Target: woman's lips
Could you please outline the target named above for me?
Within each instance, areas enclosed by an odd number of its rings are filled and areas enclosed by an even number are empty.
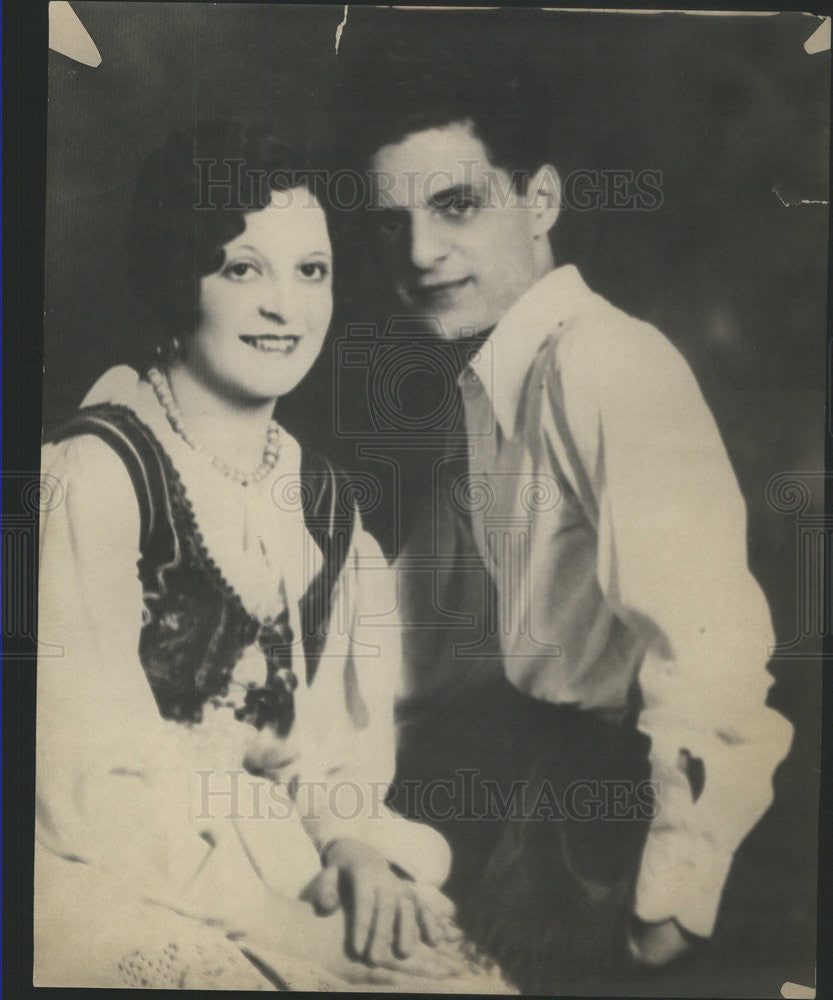
[[[255,336],[243,335],[239,338],[246,344],[259,351],[266,353],[277,353],[286,355],[292,352],[298,344],[300,337],[293,335],[270,335]]]

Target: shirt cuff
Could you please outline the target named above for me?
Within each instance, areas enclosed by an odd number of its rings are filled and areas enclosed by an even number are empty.
[[[679,852],[672,852],[664,838],[648,836],[636,890],[635,914],[645,922],[658,922],[673,918],[692,934],[709,938],[713,933],[723,889],[732,863],[733,853],[704,848],[698,856],[684,856]]]

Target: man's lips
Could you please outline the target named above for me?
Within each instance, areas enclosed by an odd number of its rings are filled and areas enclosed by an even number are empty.
[[[239,339],[246,344],[256,350],[266,353],[272,353],[287,354],[292,352],[301,338],[295,335],[282,335],[268,334],[266,335],[241,335]]]
[[[453,294],[464,287],[473,279],[469,276],[453,281],[433,282],[425,282],[417,284],[411,286],[411,294],[415,297],[426,300],[441,298],[446,295]]]

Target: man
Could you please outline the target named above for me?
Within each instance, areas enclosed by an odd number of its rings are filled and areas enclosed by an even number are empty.
[[[377,255],[406,314],[432,320],[446,341],[459,344],[461,418],[420,491],[407,495],[417,522],[398,559],[407,635],[401,773],[427,781],[456,772],[481,785],[467,800],[449,790],[455,815],[444,827],[456,855],[457,879],[451,883],[466,929],[503,963],[524,992],[586,987],[596,973],[606,985],[627,956],[640,967],[666,965],[711,936],[734,852],[772,801],[772,773],[791,745],[791,727],[766,702],[771,624],[765,599],[747,567],[745,507],[716,425],[684,359],[657,329],[626,315],[589,289],[573,265],[556,266],[549,236],[559,217],[561,182],[546,149],[551,114],[537,80],[525,75],[389,47],[374,63],[364,58],[349,85],[362,122],[348,118],[352,158],[368,170],[371,198],[368,220]],[[469,639],[441,619],[471,611],[482,594]],[[482,803],[504,807],[487,834]],[[472,554],[486,567],[487,587],[477,590]],[[506,807],[515,779],[520,779],[520,810]],[[425,560],[433,555],[437,571],[426,580]]]

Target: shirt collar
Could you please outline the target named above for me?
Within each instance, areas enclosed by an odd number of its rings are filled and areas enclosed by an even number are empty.
[[[475,351],[461,377],[461,387],[469,369],[477,373],[490,399],[496,418],[505,434],[511,436],[525,378],[540,347],[544,341],[561,331],[575,314],[582,298],[591,294],[575,265],[566,265],[550,271],[520,296],[498,322],[486,345]]]

